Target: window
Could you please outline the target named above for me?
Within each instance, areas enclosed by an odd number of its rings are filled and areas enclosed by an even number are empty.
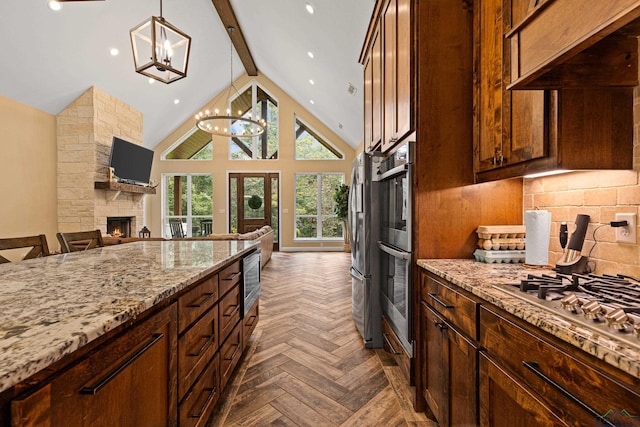
[[[212,175],[204,174],[187,174],[183,175],[163,175],[163,211],[164,237],[193,237],[207,235],[213,233],[213,194]]]
[[[241,138],[235,137],[230,137],[230,146],[229,153],[230,159],[237,160],[278,159],[278,105],[276,100],[254,82],[231,102],[231,110],[235,114],[242,113],[242,117],[251,118],[253,116],[266,119],[267,125],[264,133],[258,136]],[[232,122],[231,126],[237,126],[238,124]]]
[[[341,160],[345,156],[340,152],[306,124],[301,119],[296,116],[295,125],[295,160]]]
[[[344,174],[330,173],[320,173],[316,174],[295,174],[295,215],[296,239],[332,239],[343,239],[342,221],[338,220],[334,211],[335,203],[333,196],[336,187],[344,182]]]
[[[210,160],[213,158],[212,147],[212,135],[197,128],[193,128],[188,134],[184,136],[163,153],[162,160]]]

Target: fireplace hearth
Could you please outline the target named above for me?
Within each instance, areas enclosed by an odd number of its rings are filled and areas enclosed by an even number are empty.
[[[107,217],[107,234],[108,234],[114,237],[120,237],[124,238],[131,237],[132,221],[132,217]]]

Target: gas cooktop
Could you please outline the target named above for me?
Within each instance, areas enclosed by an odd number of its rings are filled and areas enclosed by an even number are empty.
[[[494,287],[551,312],[582,328],[585,335],[598,334],[621,341],[640,351],[640,280],[626,275],[563,274],[549,275],[538,275],[530,274],[519,283],[500,285],[494,285]]]

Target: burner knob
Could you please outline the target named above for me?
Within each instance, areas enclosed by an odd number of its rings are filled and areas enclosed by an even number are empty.
[[[564,310],[572,312],[578,312],[578,309],[581,307],[582,303],[574,293],[569,294],[564,296],[560,301],[561,304]]]
[[[633,321],[622,308],[618,308],[607,314],[606,319],[609,326],[610,327],[617,330],[624,330],[633,326]]]
[[[606,310],[600,305],[598,301],[593,301],[593,300],[585,303],[581,306],[581,310],[586,318],[594,320],[600,320],[606,314]]]

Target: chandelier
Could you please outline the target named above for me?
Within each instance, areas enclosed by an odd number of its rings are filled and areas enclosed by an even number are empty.
[[[266,123],[264,119],[259,118],[254,113],[252,116],[253,106],[249,105],[244,108],[237,111],[237,115],[232,115],[231,108],[227,108],[226,113],[220,114],[219,110],[215,109],[212,114],[208,109],[195,115],[196,123],[198,128],[213,135],[228,137],[251,137],[260,135],[265,131]],[[231,100],[234,95],[239,102],[242,98],[233,83],[233,51],[231,46],[230,53],[230,84],[227,93],[226,99],[231,105]],[[228,27],[228,31],[232,34],[235,30],[234,27]]]
[[[160,17],[153,16],[136,27],[130,30],[130,35],[136,72],[167,84],[174,82],[187,76],[187,71],[190,48],[191,37],[175,27],[165,20],[162,15],[162,0],[160,0]]]

